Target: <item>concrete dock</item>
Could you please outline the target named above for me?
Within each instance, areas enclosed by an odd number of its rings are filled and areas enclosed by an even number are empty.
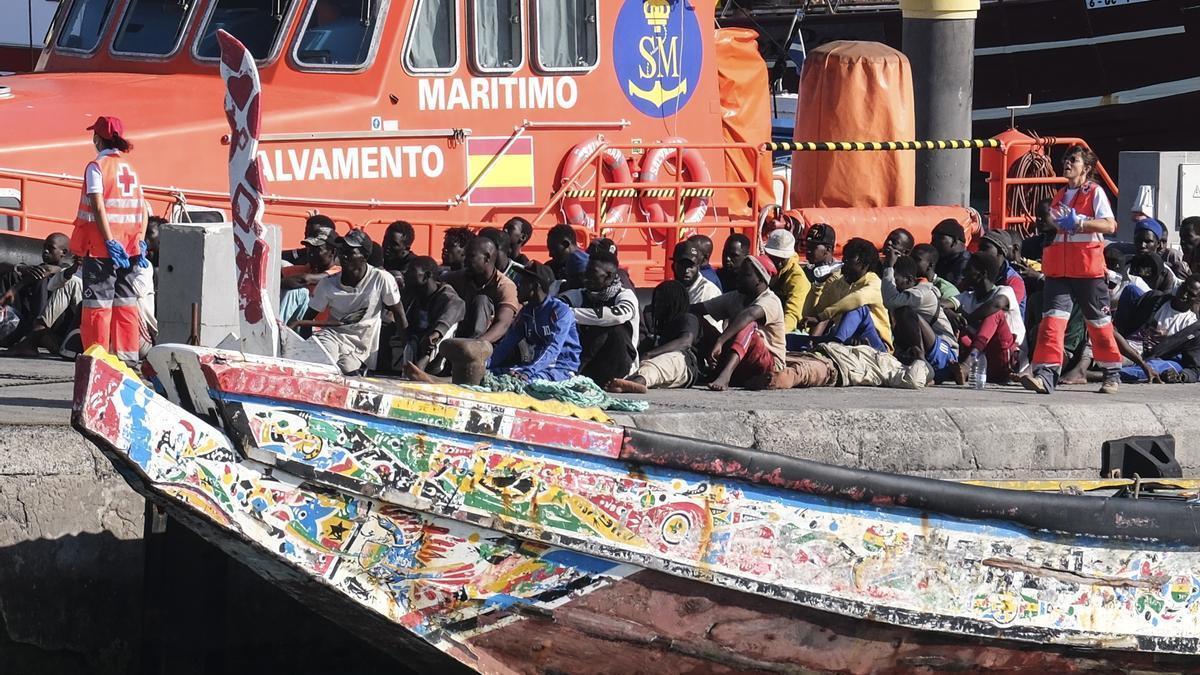
[[[651,392],[649,411],[615,416],[623,424],[837,464],[943,478],[1098,478],[1102,441],[1134,435],[1174,434],[1178,459],[1188,474],[1200,474],[1200,418],[1191,399],[1200,389],[1185,385],[1125,385],[1117,396],[1100,396],[1089,386],[1064,388],[1052,396],[1039,396],[1015,387],[991,387],[981,392],[949,385],[916,391],[858,388],[771,392],[684,390]],[[133,672],[144,655],[141,605],[146,549],[142,542],[144,502],[114,471],[108,461],[69,427],[72,363],[49,359],[0,359],[0,662],[25,664],[15,672]],[[264,611],[277,611],[279,603],[292,602],[231,562],[226,585],[238,589],[238,611],[244,614],[252,586]],[[245,654],[260,653],[261,645],[241,644]],[[178,663],[186,664],[200,657],[177,653]],[[376,672],[364,662],[362,672]],[[238,634],[227,625],[225,635]]]

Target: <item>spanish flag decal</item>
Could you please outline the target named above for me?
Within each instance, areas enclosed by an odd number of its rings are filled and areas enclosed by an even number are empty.
[[[467,200],[473,205],[532,205],[534,201],[534,168],[533,139],[526,137],[517,138],[504,150],[510,137],[473,137],[466,140],[468,185],[480,178]]]

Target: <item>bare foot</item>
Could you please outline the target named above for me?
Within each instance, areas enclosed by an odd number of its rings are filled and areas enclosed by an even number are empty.
[[[438,380],[411,362],[407,362],[403,369],[405,377],[418,382],[431,383],[438,383]]]
[[[1076,375],[1071,377],[1065,377],[1060,381],[1059,385],[1082,385],[1087,383],[1087,379],[1084,377]]]
[[[719,379],[709,383],[708,388],[713,391],[723,391],[729,389],[729,381],[726,379]]]
[[[631,380],[618,378],[614,378],[608,384],[605,389],[611,393],[621,393],[644,394],[648,392],[648,387],[643,383]]]

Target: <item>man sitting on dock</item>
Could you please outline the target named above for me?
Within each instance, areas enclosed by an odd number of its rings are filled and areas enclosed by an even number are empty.
[[[4,339],[6,344],[15,344],[27,336],[34,326],[35,320],[45,309],[49,296],[48,285],[52,277],[61,271],[71,258],[69,237],[61,233],[53,233],[44,239],[41,254],[41,263],[36,265],[22,265],[0,264],[0,306],[8,306],[15,309],[20,322],[18,328]]]
[[[949,380],[954,376],[952,368],[958,361],[958,348],[955,332],[939,303],[940,296],[932,284],[919,276],[916,262],[913,258],[900,255],[898,249],[893,248],[885,252],[881,277],[884,304],[892,315],[896,357],[903,363],[908,364],[921,360],[928,362],[937,381]]]
[[[391,357],[389,365],[393,371],[402,372],[410,362],[417,368],[424,370],[436,360],[439,346],[443,340],[452,337],[465,314],[465,304],[451,285],[439,280],[436,261],[430,256],[417,256],[407,265],[405,286],[402,294],[405,305],[405,315],[408,321],[407,330],[397,332],[397,338],[390,343],[404,346],[389,350]],[[381,343],[381,354],[386,346]]]
[[[779,298],[784,308],[784,329],[787,334],[796,330],[802,318],[807,298],[811,289],[811,284],[799,261],[799,257],[795,250],[796,242],[795,236],[788,229],[776,229],[770,233],[764,245],[764,251],[776,267],[777,272],[771,284],[771,289]]]
[[[510,248],[509,257],[516,262],[527,267],[531,261],[521,250],[532,238],[534,231],[532,224],[524,218],[518,216],[511,218],[505,222],[503,229],[508,234],[510,241]]]
[[[721,281],[721,288],[736,289],[737,285],[736,281],[738,271],[742,262],[750,254],[751,246],[749,238],[744,234],[734,232],[726,239],[722,252],[722,266],[717,275]]]
[[[550,289],[555,280],[553,272],[548,266],[538,263],[531,263],[530,267],[521,267],[521,297],[523,308],[504,337],[495,347],[487,368],[496,375],[510,375],[526,381],[533,380],[563,381],[575,376],[580,367],[581,346],[575,316],[571,308],[560,299],[550,295]]]
[[[701,275],[712,283],[720,290],[724,292],[721,280],[717,272],[711,264],[711,258],[714,251],[714,245],[712,239],[706,235],[700,234],[695,234],[685,240],[698,248],[702,256],[702,262],[699,270]]]
[[[726,326],[707,356],[717,367],[717,376],[708,386],[712,390],[721,391],[733,386],[761,386],[783,367],[786,348],[783,327],[783,309],[779,299],[770,289],[769,285],[776,271],[769,257],[763,255],[746,257],[739,272],[738,290],[729,292],[699,305],[692,305],[690,311],[726,321]]]
[[[468,244],[474,236],[469,227],[451,227],[444,232],[443,245],[441,255],[442,265],[444,272],[455,272],[463,268],[466,255],[466,249]]]
[[[367,263],[367,253],[373,249],[373,243],[364,231],[353,230],[337,240],[338,253],[342,263],[342,270],[320,281],[315,290],[304,319],[292,324],[292,328],[307,326],[315,328],[312,340],[319,344],[344,373],[350,374],[374,367],[383,309],[390,311],[397,326],[408,327],[398,287],[392,274]]]
[[[966,240],[965,229],[956,219],[948,218],[938,223],[932,231],[932,244],[938,252],[938,262],[935,270],[938,276],[947,280],[958,288],[963,289],[963,278],[968,261],[971,255],[966,249]]]
[[[451,285],[466,304],[466,313],[457,333],[458,338],[475,338],[494,344],[504,337],[520,308],[517,289],[514,283],[497,269],[498,250],[493,241],[485,237],[477,236],[470,240],[466,249],[465,266],[460,270],[446,274],[442,280]]]
[[[939,258],[936,248],[930,244],[919,244],[914,247],[910,255],[917,264],[919,277],[929,281],[938,292],[941,298],[946,299],[954,297],[959,293],[959,289],[951,282],[937,275],[936,268]]]
[[[604,387],[615,378],[626,378],[637,366],[636,342],[639,338],[640,311],[637,298],[633,291],[622,287],[618,273],[619,262],[615,255],[604,252],[590,257],[584,277],[584,287],[566,291],[559,296],[573,309],[582,349],[579,372]]]
[[[709,323],[703,323],[698,315],[688,310],[695,303],[689,302],[689,292],[679,280],[666,280],[654,288],[649,309],[649,315],[651,337],[644,341],[639,351],[641,358],[637,371],[627,378],[616,378],[609,383],[607,390],[612,393],[644,393],[651,388],[678,388],[689,387],[700,378],[699,359],[697,353]],[[715,336],[715,329],[709,328],[710,333]],[[685,241],[680,246],[688,246]]]
[[[810,281],[811,288],[806,300],[804,315],[810,315],[826,285],[840,276],[842,263],[834,257],[836,242],[836,232],[832,226],[824,223],[815,223],[805,233],[806,262],[804,270]]]
[[[281,272],[281,284],[280,317],[283,322],[288,324],[303,318],[306,313],[313,294],[318,284],[329,276],[338,272],[342,269],[334,264],[337,260],[336,233],[332,228],[320,227],[302,241],[305,248],[304,262],[283,268]]]
[[[1024,280],[1020,274],[1008,261],[1012,248],[1012,237],[1008,230],[993,229],[986,232],[980,240],[977,253],[995,258],[999,266],[999,271],[995,280],[996,285],[1004,285],[1011,288],[1018,301],[1022,315],[1025,316],[1027,295]]]
[[[888,314],[883,302],[880,278],[870,269],[878,263],[879,253],[875,246],[865,239],[855,238],[847,242],[843,250],[843,261],[840,275],[826,284],[810,315],[806,316],[801,325],[813,336],[815,342],[834,341],[846,344],[865,344],[879,351],[892,351],[892,334]]]
[[[560,223],[551,228],[547,234],[547,247],[550,259],[548,263],[558,280],[569,282],[578,282],[582,280],[572,273],[578,271],[580,277],[588,262],[588,254],[579,248],[577,235],[572,225]]]
[[[1137,222],[1134,232],[1134,244],[1136,253],[1154,253],[1163,260],[1165,276],[1161,285],[1164,292],[1172,293],[1177,289],[1181,279],[1190,274],[1190,268],[1183,261],[1179,252],[1166,246],[1166,228],[1161,222],[1153,218],[1143,218]]]
[[[1119,350],[1125,361],[1121,370],[1122,379],[1127,382],[1196,382],[1200,373],[1200,348],[1196,339],[1199,328],[1197,315],[1200,310],[1200,274],[1185,278],[1173,295],[1152,290],[1142,295],[1131,308],[1119,312],[1114,321],[1115,336]]]
[[[906,256],[910,255],[915,245],[915,240],[910,231],[904,228],[895,228],[886,236],[881,252],[881,261],[894,252],[897,256]]]
[[[523,280],[522,270],[526,267],[510,258],[511,240],[508,233],[502,229],[494,227],[483,227],[478,231],[478,236],[486,237],[495,244],[497,251],[496,268],[519,288]]]
[[[1000,268],[996,258],[976,253],[969,258],[963,282],[966,290],[951,300],[942,300],[942,306],[958,329],[960,337],[959,370],[955,379],[961,385],[967,381],[968,374],[965,370],[971,362],[971,357],[984,354],[987,360],[987,377],[989,382],[1004,383],[1010,379],[1018,348],[1025,338],[1025,326],[1016,297],[1011,287],[994,283]]]
[[[403,292],[405,273],[409,265],[417,257],[411,249],[415,239],[415,231],[411,223],[403,220],[398,220],[390,223],[384,234],[382,245],[382,267],[393,274]]]
[[[721,295],[721,289],[699,273],[703,262],[703,254],[697,246],[690,241],[682,241],[675,245],[672,255],[672,269],[675,280],[679,281],[686,289],[690,304],[697,304]]]

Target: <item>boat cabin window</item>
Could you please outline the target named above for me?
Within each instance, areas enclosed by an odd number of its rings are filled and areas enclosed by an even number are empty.
[[[380,4],[377,0],[316,0],[310,7],[295,54],[296,62],[304,65],[317,66],[361,66],[367,62],[376,29],[379,24],[378,15]]]
[[[158,56],[166,56],[176,52],[194,0],[131,0],[112,48],[113,53]]]
[[[458,52],[456,0],[418,0],[412,13],[404,55],[404,64],[409,71],[416,73],[448,73],[454,70],[458,61]]]
[[[473,62],[476,69],[485,73],[511,73],[522,65],[524,54],[521,4],[519,0],[474,0],[471,5],[472,15]]]
[[[91,52],[96,49],[112,8],[113,0],[74,0],[64,22],[56,44],[62,50],[85,52]]]
[[[587,70],[595,66],[598,58],[598,25],[596,0],[536,0],[537,63],[541,70],[550,72]]]
[[[195,56],[204,59],[217,59],[221,55],[216,33],[218,29],[223,29],[243,43],[256,60],[264,60],[270,57],[282,26],[293,5],[293,0],[214,0],[194,49]]]

